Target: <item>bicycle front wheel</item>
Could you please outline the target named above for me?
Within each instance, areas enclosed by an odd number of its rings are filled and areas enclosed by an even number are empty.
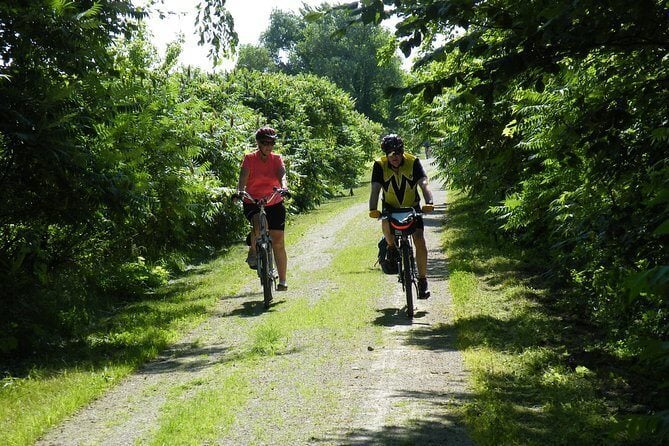
[[[412,266],[411,259],[412,255],[410,246],[407,244],[402,245],[402,267],[403,281],[406,298],[407,311],[407,315],[411,320],[414,316],[413,285]]]
[[[270,251],[271,247],[266,246],[261,248],[258,254],[260,262],[259,262],[262,266],[262,270],[259,270],[263,292],[263,302],[265,308],[269,308],[271,302],[273,298],[272,292],[273,294],[274,279],[272,269],[272,260]]]

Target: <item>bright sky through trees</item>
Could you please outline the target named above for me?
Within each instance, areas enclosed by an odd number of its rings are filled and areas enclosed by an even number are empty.
[[[198,38],[195,34],[194,22],[196,14],[196,6],[200,0],[164,0],[164,5],[159,9],[172,12],[162,20],[155,14],[149,19],[149,28],[154,37],[153,43],[163,55],[167,44],[175,40],[180,32],[184,34],[185,41],[184,48],[180,61],[185,65],[194,65],[210,71],[213,66],[207,58],[208,48],[197,45]],[[302,5],[317,6],[325,2],[324,0],[226,0],[226,6],[234,18],[235,29],[238,34],[240,44],[257,44],[260,34],[267,28],[271,11],[275,9],[297,12]],[[224,61],[221,68],[225,70],[234,65],[234,60]],[[342,0],[327,0],[328,4],[340,4]],[[142,0],[136,0],[138,4],[142,4]]]

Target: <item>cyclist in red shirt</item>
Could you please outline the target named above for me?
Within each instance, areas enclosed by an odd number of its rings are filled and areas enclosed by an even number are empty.
[[[257,150],[244,156],[241,167],[238,185],[238,192],[245,191],[256,199],[271,195],[275,188],[287,189],[286,170],[281,156],[272,152],[278,136],[274,128],[268,127],[260,127],[255,134]],[[265,208],[279,279],[277,290],[282,291],[287,290],[287,257],[284,240],[284,235],[286,212],[282,196],[278,194]],[[258,206],[245,199],[243,204],[244,214],[253,226],[252,241],[258,236]],[[257,267],[255,247],[251,242],[246,262],[253,270]]]

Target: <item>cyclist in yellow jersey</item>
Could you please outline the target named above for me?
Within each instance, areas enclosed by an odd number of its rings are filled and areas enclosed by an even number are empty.
[[[394,208],[413,207],[425,213],[433,211],[433,196],[428,184],[428,178],[420,161],[417,157],[404,152],[404,144],[402,138],[395,134],[391,134],[384,137],[381,143],[381,147],[385,154],[374,162],[371,183],[371,191],[369,205],[369,215],[373,218],[378,218],[382,215],[378,208],[379,195],[383,190],[382,201],[383,211]],[[416,230],[413,234],[413,239],[416,250],[416,262],[419,279],[419,293],[418,298],[425,299],[430,296],[426,275],[427,269],[427,250],[424,235],[424,225],[421,217],[416,222]],[[382,220],[382,230],[388,246],[388,252],[387,259],[392,262],[396,259],[398,254],[394,239],[387,220]],[[426,204],[421,208],[418,188],[421,189]]]

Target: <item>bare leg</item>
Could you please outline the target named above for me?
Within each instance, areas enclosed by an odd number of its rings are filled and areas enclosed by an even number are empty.
[[[257,255],[256,251],[255,242],[259,235],[259,215],[257,214],[253,216],[252,223],[251,237],[250,241],[249,252],[251,254],[255,257]]]
[[[389,246],[394,246],[395,244],[395,240],[391,230],[388,220],[383,219],[385,220],[382,220],[382,231],[388,245]]]
[[[416,250],[416,261],[418,272],[418,276],[422,278],[426,277],[427,267],[427,251],[425,239],[423,233],[423,229],[417,229],[413,235],[413,239]]]
[[[285,248],[284,235],[284,231],[280,230],[270,230],[270,235],[272,239],[272,243],[274,255],[275,260],[278,272],[280,282],[285,283],[287,274],[287,256]]]

